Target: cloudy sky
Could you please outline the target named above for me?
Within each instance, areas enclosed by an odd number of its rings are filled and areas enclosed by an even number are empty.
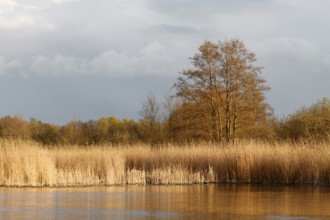
[[[137,119],[141,103],[150,91],[160,99],[168,94],[180,71],[190,66],[188,58],[197,52],[197,47],[206,40],[214,41],[237,37],[244,41],[247,47],[256,53],[259,65],[264,66],[263,76],[272,88],[267,94],[268,100],[275,110],[276,115],[281,116],[288,114],[303,106],[307,106],[323,97],[330,97],[330,31],[329,27],[330,15],[330,1],[325,0],[165,0],[5,0],[0,0],[0,116],[21,114],[25,119],[36,118],[43,121],[62,124],[74,119],[85,120],[114,115],[120,118],[130,118]]]

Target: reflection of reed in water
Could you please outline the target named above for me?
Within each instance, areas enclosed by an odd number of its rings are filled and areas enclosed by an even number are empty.
[[[330,184],[330,145],[324,144],[309,146],[305,145],[246,143],[227,146],[216,146],[208,144],[193,146],[175,146],[160,148],[151,148],[147,146],[93,147],[88,148],[67,146],[52,148],[42,147],[35,143],[15,141],[0,141],[0,184],[8,186],[76,186],[99,185],[148,184],[183,184],[224,182],[229,183],[279,183],[290,184],[294,183],[325,184]]]
[[[306,219],[323,216],[329,218],[328,204],[330,204],[330,189],[325,187],[299,186],[249,185],[229,185],[204,184],[200,185],[160,186],[132,187],[136,193],[127,196],[125,199],[125,209],[130,210],[145,210],[151,212],[172,213],[182,214],[182,219],[191,219],[191,217],[203,219],[284,219],[280,216],[294,216],[302,219]]]
[[[6,187],[0,188],[1,219],[42,219],[46,218],[53,219],[137,219],[180,219],[184,220],[193,219],[275,219],[330,219],[328,207],[330,203],[330,187],[298,186],[260,185],[237,184],[233,185],[219,184],[193,184],[195,185],[149,186],[129,185],[125,186],[70,188],[14,188]]]

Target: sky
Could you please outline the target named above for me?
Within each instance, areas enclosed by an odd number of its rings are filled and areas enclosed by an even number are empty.
[[[181,71],[192,66],[189,60],[197,51],[199,46],[206,40],[214,41],[237,38],[243,41],[248,49],[256,53],[257,64],[265,67],[261,75],[272,89],[266,94],[267,100],[275,110],[275,114],[280,117],[287,115],[324,97],[330,97],[330,31],[329,27],[330,15],[330,0],[195,0],[32,0],[0,0],[0,117],[7,115],[19,115],[26,119],[34,118],[48,123],[63,124],[71,120],[95,120],[103,116],[115,116],[121,119],[128,118],[138,120],[142,102],[151,91],[160,100],[176,91],[171,89]]]

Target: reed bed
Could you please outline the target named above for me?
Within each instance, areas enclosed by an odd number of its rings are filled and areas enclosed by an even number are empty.
[[[103,185],[146,184],[184,184],[207,183],[254,183],[277,184],[330,184],[330,145],[326,143],[320,144],[295,144],[283,143],[271,144],[251,142],[225,146],[209,144],[203,144],[184,146],[171,146],[154,148],[144,145],[112,147],[108,146],[74,147],[70,146],[56,147],[45,147],[33,142],[13,141],[1,141],[0,142],[0,186],[80,186]]]

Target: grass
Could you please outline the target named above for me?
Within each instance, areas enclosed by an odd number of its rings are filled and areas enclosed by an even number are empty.
[[[251,183],[284,184],[330,184],[330,144],[295,144],[284,143],[270,144],[250,142],[226,146],[220,146],[209,144],[202,144],[186,146],[171,146],[159,148],[151,148],[145,145],[111,147],[107,146],[81,147],[66,146],[53,148],[41,146],[35,142],[1,140],[0,145],[0,186],[78,186],[101,185],[146,184],[183,184],[206,183]]]

